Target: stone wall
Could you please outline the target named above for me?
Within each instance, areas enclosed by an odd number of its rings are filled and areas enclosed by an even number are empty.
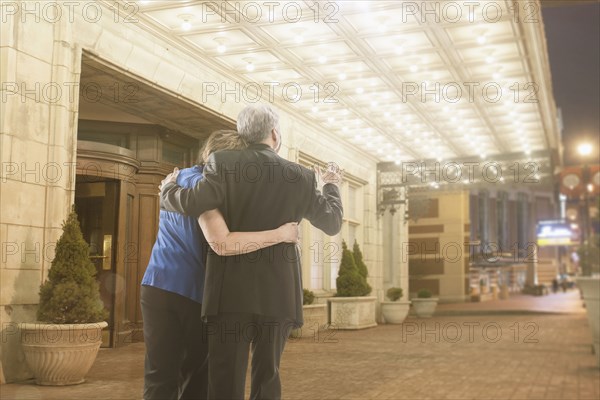
[[[18,15],[3,15],[0,50],[1,57],[2,109],[0,127],[0,144],[2,161],[0,199],[1,206],[0,233],[2,243],[0,311],[0,325],[3,329],[0,358],[6,380],[11,381],[28,377],[19,343],[18,322],[35,320],[35,315],[39,286],[47,274],[53,255],[54,245],[61,233],[61,225],[69,210],[74,198],[74,168],[76,141],[76,100],[65,95],[57,95],[56,88],[68,88],[71,82],[77,82],[80,63],[73,39],[72,25],[65,21],[50,23],[43,20],[22,23]]]

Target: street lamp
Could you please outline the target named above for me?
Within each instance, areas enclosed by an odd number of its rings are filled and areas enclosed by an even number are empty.
[[[582,143],[578,146],[577,150],[580,156],[586,157],[589,156],[592,152],[593,149],[591,144],[589,143]]]

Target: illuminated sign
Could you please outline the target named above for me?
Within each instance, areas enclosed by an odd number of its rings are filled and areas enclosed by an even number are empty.
[[[575,230],[571,228],[570,224],[560,220],[558,221],[539,221],[537,228],[537,242],[538,246],[569,246],[578,244],[577,236]]]

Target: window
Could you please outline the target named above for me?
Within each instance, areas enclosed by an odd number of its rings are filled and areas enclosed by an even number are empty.
[[[332,291],[336,289],[336,281],[342,256],[342,238],[346,241],[351,250],[355,239],[360,245],[362,240],[361,225],[363,217],[363,185],[368,183],[352,177],[346,177],[340,188],[344,213],[342,230],[339,235],[329,236],[313,226],[307,221],[302,223],[300,230],[302,234],[301,242],[302,246],[303,279],[305,287],[318,291]],[[299,163],[309,168],[315,165],[323,165],[325,164],[307,155],[299,153]]]
[[[353,246],[354,242],[357,241],[356,232],[357,234],[357,225],[352,223],[349,223],[348,228],[348,237],[347,242],[348,246]]]
[[[520,252],[524,252],[528,245],[529,236],[528,232],[529,228],[529,214],[528,210],[529,206],[527,194],[523,193],[518,193],[517,198],[517,234],[518,248]]]
[[[330,272],[330,282],[329,289],[334,290],[337,288],[336,281],[341,261],[342,255],[342,251],[341,236],[339,234],[333,237],[328,237],[329,241],[325,245],[325,259],[324,259],[326,267]]]
[[[499,192],[497,195],[497,204],[496,208],[497,212],[497,244],[502,252],[507,252],[510,246],[508,242],[508,194],[505,192]]]
[[[483,249],[489,242],[489,192],[484,190],[479,193],[478,204],[479,202],[478,211],[479,215],[478,216],[479,232],[481,243]]]
[[[310,288],[319,290],[324,288],[323,282],[324,258],[324,244],[323,240],[324,236],[323,232],[311,225],[310,228],[310,257],[311,267],[310,269],[311,273]]]
[[[351,185],[348,185],[348,187],[347,206],[345,207],[347,211],[347,217],[354,220],[358,219],[357,210],[356,211],[357,205],[357,188]]]
[[[170,143],[163,142],[162,147],[162,158],[163,162],[169,163],[177,166],[182,167],[185,165],[185,149]]]
[[[79,130],[78,135],[78,140],[94,142],[107,144],[130,149],[129,137],[127,135],[114,133],[89,131]]]

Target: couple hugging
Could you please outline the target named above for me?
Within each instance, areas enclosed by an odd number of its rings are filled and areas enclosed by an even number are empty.
[[[336,235],[341,229],[343,212],[339,189],[343,173],[336,168],[314,172],[278,156],[282,141],[278,113],[268,105],[253,105],[242,109],[237,120],[237,131],[217,131],[210,136],[201,152],[199,165],[171,173],[161,182],[159,231],[141,287],[141,301],[146,349],[144,399],[244,399],[247,366],[251,349],[251,399],[281,399],[279,368],[282,353],[291,329],[303,325],[301,268],[298,245],[298,224],[305,218],[313,225],[329,235]],[[323,182],[322,190],[317,189],[319,179]]]

